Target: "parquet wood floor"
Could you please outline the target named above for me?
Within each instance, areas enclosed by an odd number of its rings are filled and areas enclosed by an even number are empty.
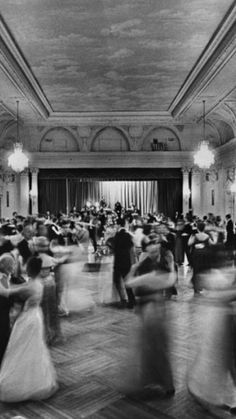
[[[171,360],[173,368],[176,391],[175,396],[170,399],[131,397],[126,396],[124,391],[131,376],[131,372],[138,368],[135,350],[135,338],[139,324],[138,316],[131,310],[121,310],[107,303],[111,297],[111,264],[106,262],[106,268],[98,272],[82,272],[70,283],[68,293],[69,297],[68,304],[73,309],[69,317],[61,318],[61,324],[65,341],[51,348],[51,354],[57,370],[60,388],[57,393],[48,400],[37,402],[28,402],[11,405],[0,403],[0,419],[9,419],[19,415],[27,419],[150,419],[158,418],[163,419],[210,419],[214,415],[221,418],[231,417],[229,413],[204,408],[195,401],[189,394],[186,388],[186,377],[189,363],[192,362],[195,337],[192,318],[193,292],[188,286],[189,273],[187,266],[179,270],[178,296],[176,301],[168,301],[167,306],[167,313],[169,317],[171,344]]]

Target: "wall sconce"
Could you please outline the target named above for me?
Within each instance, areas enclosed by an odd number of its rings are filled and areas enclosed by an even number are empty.
[[[36,191],[35,191],[31,189],[29,192],[29,196],[31,200],[33,205],[35,205],[37,199],[37,195]]]
[[[185,199],[189,199],[191,194],[191,191],[190,190],[186,185],[183,190],[183,195]]]
[[[236,192],[236,180],[233,180],[235,181],[231,184],[230,189],[231,193],[235,194]]]

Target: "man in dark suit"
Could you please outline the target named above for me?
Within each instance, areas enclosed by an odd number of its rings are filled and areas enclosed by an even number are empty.
[[[20,256],[21,254],[23,265],[25,265],[28,260],[33,254],[33,252],[31,248],[30,247],[30,243],[34,234],[34,230],[32,224],[26,224],[23,229],[22,233],[23,237],[23,240],[20,241],[17,246]]]
[[[119,226],[119,228],[114,238],[114,248],[113,246],[114,254],[113,281],[116,288],[120,297],[121,307],[133,308],[135,304],[135,298],[132,289],[125,287],[125,279],[130,270],[132,264],[134,260],[134,245],[131,234],[125,229],[125,225],[126,221],[124,218],[120,218],[117,222]],[[128,304],[126,299],[128,296]]]
[[[233,257],[234,243],[234,229],[233,222],[231,218],[231,214],[227,214],[225,218],[226,218],[226,240],[225,245],[229,253],[229,257]]]

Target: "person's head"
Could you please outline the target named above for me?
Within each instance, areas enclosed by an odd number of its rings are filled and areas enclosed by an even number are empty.
[[[231,219],[231,214],[227,214],[226,217],[227,220]]]
[[[117,225],[121,228],[125,227],[126,223],[126,219],[124,218],[119,218],[117,221]]]
[[[197,228],[199,232],[204,232],[205,228],[205,223],[201,221],[200,220],[197,224]]]
[[[61,223],[61,226],[62,232],[65,236],[66,235],[69,233],[70,229],[70,220],[68,220],[64,219]]]
[[[49,249],[49,241],[47,237],[43,236],[38,236],[40,237],[34,237],[34,241],[35,247],[36,252],[41,253],[47,253]]]
[[[149,257],[153,260],[158,260],[160,255],[161,243],[161,236],[155,233],[152,233],[148,236],[149,242],[146,243],[146,252],[147,252]]]
[[[167,223],[161,223],[158,230],[158,233],[166,236],[170,231],[168,226]]]
[[[11,274],[14,272],[16,264],[15,261],[14,257],[9,253],[4,253],[4,254],[0,256],[0,272],[1,272],[7,275]]]
[[[151,233],[152,226],[149,224],[145,224],[143,227],[143,233],[146,237],[147,236]]]
[[[183,230],[185,225],[184,220],[182,219],[178,219],[176,223],[176,230],[179,231]]]
[[[34,233],[33,225],[31,224],[26,224],[25,226],[24,224],[22,235],[23,233],[23,235],[26,240],[30,240],[33,237]]]
[[[48,229],[47,224],[46,226],[43,222],[39,222],[37,226],[37,232],[38,236],[41,236],[48,237]]]
[[[51,270],[53,267],[52,259],[49,255],[45,254],[41,254],[40,257],[41,261],[42,259],[42,264],[40,272],[40,276],[43,278],[45,278],[50,275],[51,271]]]
[[[29,258],[27,262],[26,271],[28,276],[33,279],[37,277],[39,274],[41,270],[42,264],[42,260],[38,257],[32,256],[34,257]]]

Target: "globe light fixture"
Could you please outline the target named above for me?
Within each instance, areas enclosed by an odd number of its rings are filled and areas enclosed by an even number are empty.
[[[236,178],[231,185],[230,187],[230,191],[234,194],[236,194]]]
[[[18,173],[22,172],[24,169],[28,167],[29,161],[28,157],[23,153],[23,145],[20,141],[19,136],[19,101],[17,101],[17,140],[15,144],[14,145],[14,151],[8,158],[8,166],[14,171]]]
[[[207,169],[213,164],[214,164],[215,159],[213,151],[209,149],[208,144],[210,144],[206,141],[205,136],[205,99],[203,102],[203,139],[200,144],[198,151],[195,153],[194,158],[194,164],[198,166],[199,168],[203,169]]]

